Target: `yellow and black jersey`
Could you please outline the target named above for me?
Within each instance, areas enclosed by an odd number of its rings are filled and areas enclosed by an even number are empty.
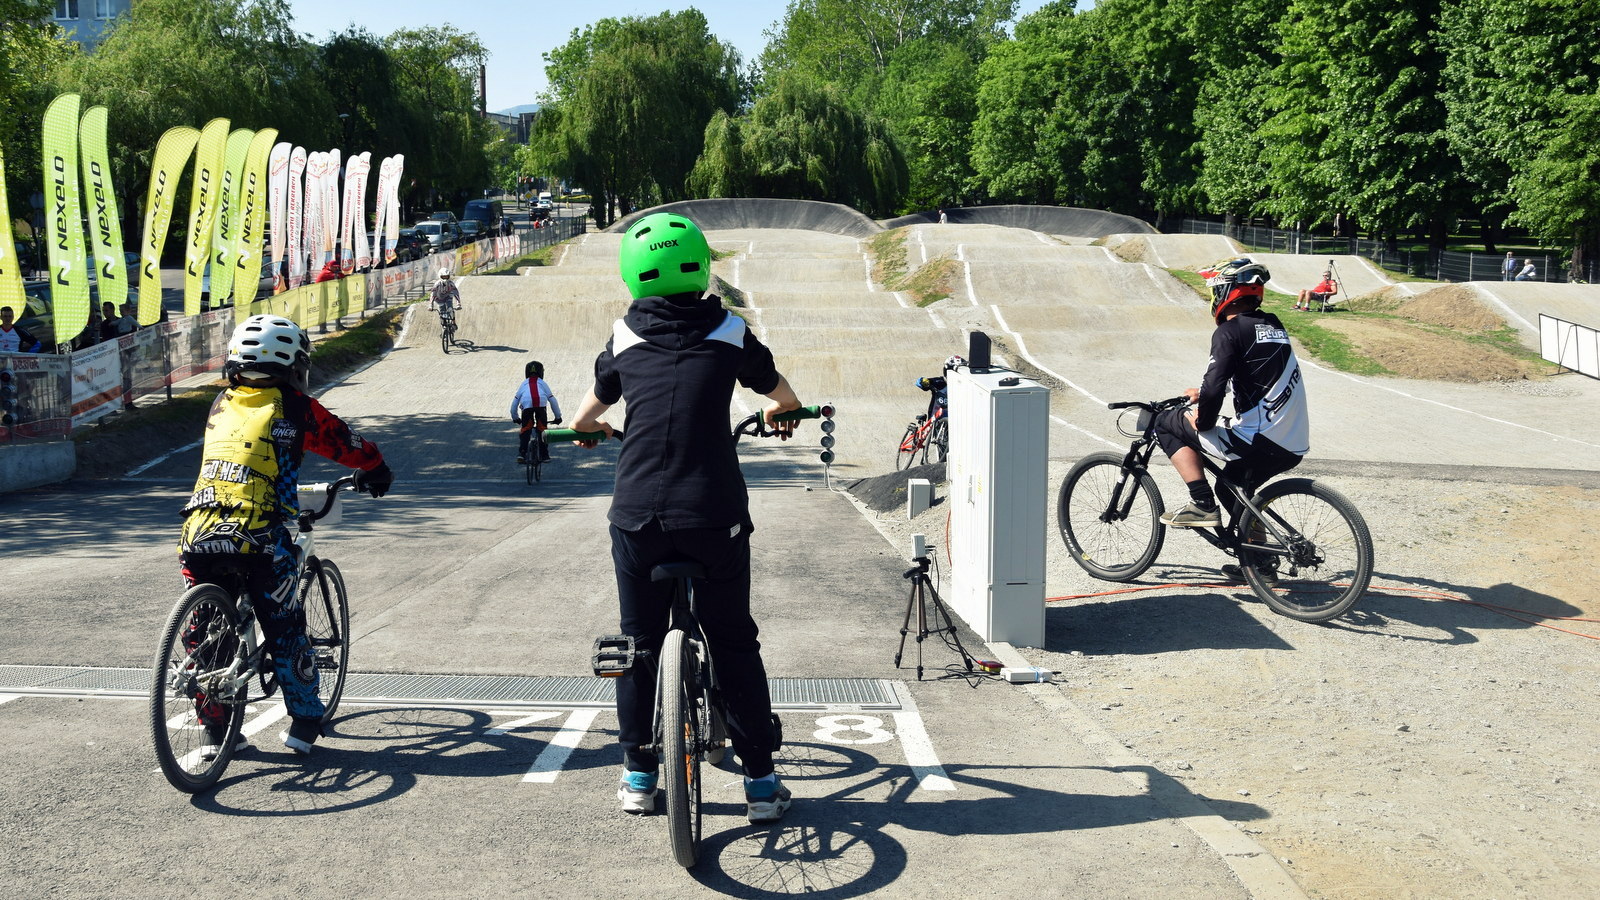
[[[349,467],[371,470],[384,461],[376,445],[355,434],[342,420],[327,411],[316,399],[290,387],[233,386],[219,394],[210,413],[205,434],[201,468],[192,495],[181,511],[184,521],[180,539],[180,553],[271,553],[276,531],[297,516],[299,471],[306,449]]]

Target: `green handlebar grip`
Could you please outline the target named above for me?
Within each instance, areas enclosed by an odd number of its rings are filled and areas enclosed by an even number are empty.
[[[603,441],[607,438],[604,431],[581,432],[568,428],[555,428],[544,431],[543,435],[545,442],[564,442]]]
[[[798,409],[778,414],[773,417],[773,422],[788,422],[819,418],[824,415],[823,406],[806,406]]]

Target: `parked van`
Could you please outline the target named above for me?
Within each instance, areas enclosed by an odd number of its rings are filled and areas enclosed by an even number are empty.
[[[502,201],[495,199],[475,199],[467,202],[464,211],[463,220],[477,221],[483,224],[484,233],[492,232],[497,228],[504,214]]]
[[[539,192],[537,205],[541,208],[545,209],[549,209],[553,208],[553,197],[550,191]]]

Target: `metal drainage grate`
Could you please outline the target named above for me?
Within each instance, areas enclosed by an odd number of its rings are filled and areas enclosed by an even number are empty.
[[[493,676],[421,674],[410,675],[350,673],[343,696],[349,702],[386,704],[590,707],[610,708],[615,703],[615,681],[587,676]],[[70,696],[144,696],[149,689],[150,669],[31,666],[0,666],[0,692]],[[866,678],[769,678],[769,689],[774,709],[809,709],[836,706],[900,709],[899,700],[890,681]]]

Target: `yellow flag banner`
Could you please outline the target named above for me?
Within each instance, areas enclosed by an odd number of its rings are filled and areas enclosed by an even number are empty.
[[[0,306],[10,307],[18,320],[26,314],[26,299],[21,270],[21,262],[15,254],[15,245],[7,199],[3,152],[0,152]]]
[[[76,94],[62,94],[48,106],[43,120],[42,137],[43,172],[51,297],[55,344],[69,342],[85,328],[89,314],[89,290],[79,177],[78,136],[80,97]]]
[[[93,106],[82,115],[79,132],[83,177],[98,291],[98,298],[101,303],[110,302],[120,315],[129,293],[128,276],[117,201],[113,190],[108,149],[108,112],[105,106]]]
[[[237,129],[230,134],[226,143],[225,164],[221,172],[217,209],[211,237],[210,258],[210,307],[216,308],[227,304],[232,296],[235,270],[234,246],[237,239],[239,198],[247,152],[255,133],[248,129]]]
[[[176,186],[200,136],[198,129],[186,126],[177,126],[167,130],[159,140],[153,157],[145,209],[144,230],[141,252],[138,321],[141,326],[148,326],[160,320],[162,308],[162,289],[160,277],[160,257],[166,241],[172,216]]]
[[[278,133],[276,129],[266,128],[256,133],[247,148],[243,177],[240,185],[238,211],[238,231],[234,253],[234,289],[236,320],[241,322],[250,315],[250,308],[257,295],[263,256],[262,234],[269,203],[267,173],[269,159]]]
[[[202,128],[197,148],[189,217],[188,240],[185,257],[184,302],[185,316],[200,314],[206,269],[208,263],[211,233],[216,211],[230,123],[227,118],[215,118]]]

